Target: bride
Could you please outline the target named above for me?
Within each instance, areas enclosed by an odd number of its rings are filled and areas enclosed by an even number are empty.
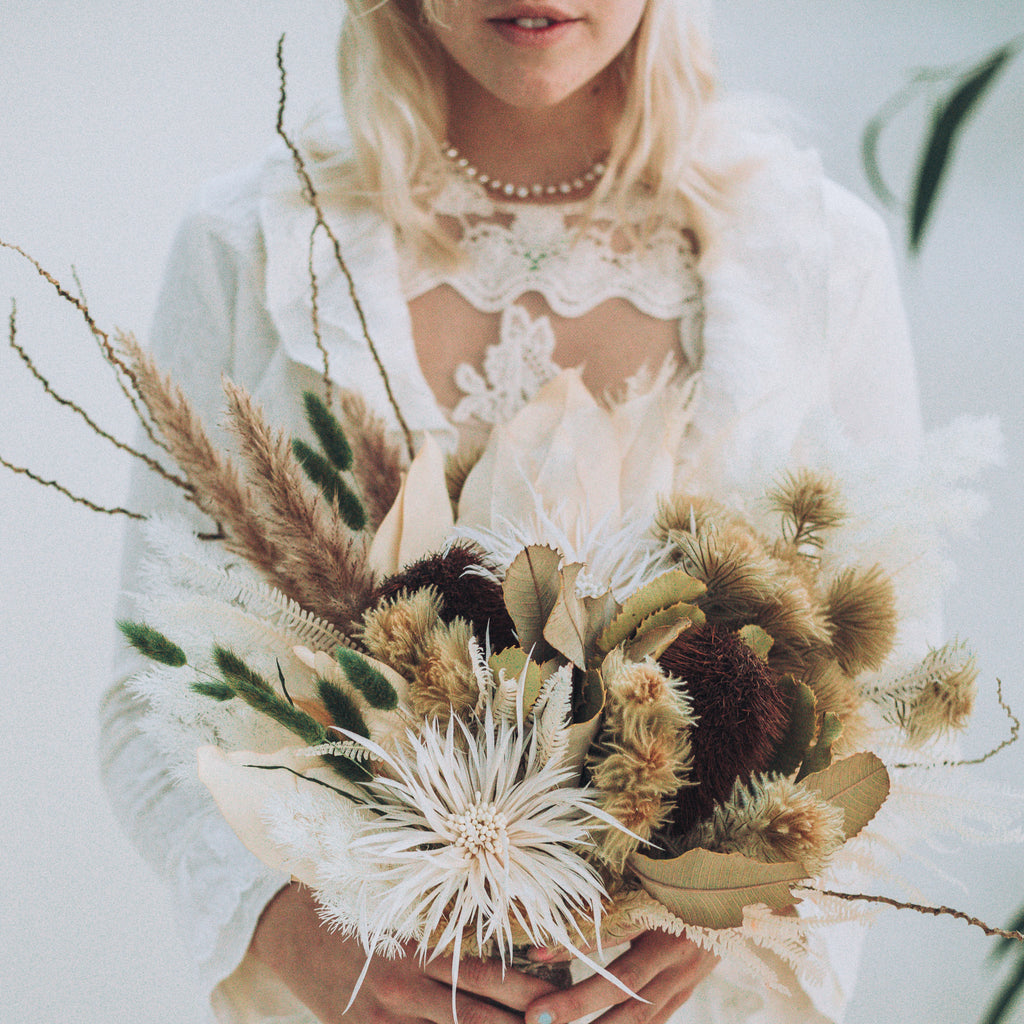
[[[896,437],[912,447],[919,432],[916,388],[887,241],[879,221],[858,202],[822,177],[815,157],[743,126],[740,113],[718,100],[699,0],[349,0],[338,52],[346,127],[305,149],[320,198],[348,265],[402,413],[417,439],[429,431],[450,449],[476,441],[510,417],[563,368],[578,367],[584,387],[601,402],[699,377],[699,400],[679,455],[710,486],[769,472],[794,455],[835,438],[865,446]],[[175,889],[218,1021],[450,1022],[450,965],[377,958],[346,1017],[342,1015],[365,960],[360,945],[323,928],[310,893],[253,860],[214,811],[175,790],[140,723],[142,709],[119,682],[103,705],[103,770],[113,803],[138,843]],[[326,246],[309,245],[314,218],[283,148],[261,163],[208,185],[178,234],[151,339],[159,359],[213,420],[222,370],[249,388],[279,423],[294,417],[295,397],[324,364],[311,327],[310,260],[317,274],[320,343],[337,382],[361,391],[383,416],[390,411],[340,273]],[[793,979],[789,996],[755,990],[685,938],[652,931],[634,937],[609,968],[645,1001],[630,1000],[597,976],[558,993],[538,979],[480,962],[461,966],[458,1014],[463,1024],[562,1024],[593,1014],[604,1024],[660,1024],[664,1021],[826,1021],[839,1019],[853,983],[857,941],[830,938],[827,977]],[[166,500],[150,481],[138,482],[136,505]],[[137,566],[139,538],[128,540],[128,579]]]

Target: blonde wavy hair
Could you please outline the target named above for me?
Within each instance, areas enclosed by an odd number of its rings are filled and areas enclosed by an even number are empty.
[[[459,0],[349,0],[338,44],[338,66],[343,105],[352,139],[353,155],[343,170],[348,188],[383,212],[411,244],[454,259],[454,245],[430,213],[430,203],[446,171],[440,143],[447,136],[444,55],[429,26],[444,19],[445,5]],[[649,0],[636,33],[616,62],[622,78],[623,108],[604,176],[590,199],[590,209],[609,201],[624,223],[629,223],[629,195],[638,185],[650,191],[655,217],[683,215],[699,233],[717,191],[713,178],[698,157],[702,120],[715,91],[715,73],[708,36],[705,0]]]

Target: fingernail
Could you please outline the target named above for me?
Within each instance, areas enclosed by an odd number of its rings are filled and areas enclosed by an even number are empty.
[[[545,962],[549,961],[553,957],[553,952],[549,948],[543,947],[534,947],[529,953],[529,958],[534,961]],[[545,1022],[539,1022],[539,1024],[545,1024]]]
[[[536,1024],[553,1024],[553,1015],[547,1011],[543,1011],[536,1017]]]

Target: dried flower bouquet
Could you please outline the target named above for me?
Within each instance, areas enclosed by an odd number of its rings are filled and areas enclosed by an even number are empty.
[[[412,940],[422,955],[497,956],[510,965],[522,946],[562,946],[605,974],[590,950],[646,927],[682,932],[774,983],[759,946],[806,970],[809,926],[847,920],[875,901],[958,916],[1005,936],[964,914],[830,887],[839,867],[861,879],[891,876],[880,835],[921,824],[914,815],[966,765],[945,752],[944,737],[968,724],[978,674],[969,651],[957,642],[908,662],[897,641],[920,589],[928,590],[935,523],[958,502],[959,455],[990,447],[978,433],[955,427],[920,472],[933,485],[875,502],[880,477],[868,466],[837,481],[825,470],[793,470],[764,493],[716,495],[690,481],[679,459],[695,385],[660,384],[609,408],[596,403],[572,370],[554,379],[480,450],[446,457],[428,436],[416,448],[395,402],[391,424],[331,381],[326,352],[322,393],[304,396],[312,443],[276,432],[244,388],[225,382],[231,453],[214,445],[187,398],[130,336],[103,332],[83,304],[36,264],[63,297],[80,309],[155,444],[178,468],[131,449],[216,525],[203,536],[168,518],[147,526],[153,552],[140,621],[120,624],[128,640],[152,662],[131,684],[150,709],[148,727],[183,785],[204,784],[235,831],[259,858],[314,888],[329,923],[357,936],[369,953],[388,955]],[[299,153],[292,148],[321,232],[331,235]],[[994,808],[984,827],[1019,836]],[[986,809],[952,801],[967,826]]]

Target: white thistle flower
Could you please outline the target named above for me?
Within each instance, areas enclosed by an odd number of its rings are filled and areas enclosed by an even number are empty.
[[[494,948],[505,965],[512,960],[513,928],[517,923],[533,946],[560,945],[590,963],[573,942],[583,935],[577,922],[585,919],[598,935],[604,888],[595,870],[580,856],[595,829],[622,826],[595,806],[593,792],[565,785],[575,774],[574,768],[542,758],[532,723],[524,723],[521,701],[516,721],[497,719],[489,699],[471,727],[453,715],[444,726],[434,721],[406,734],[398,749],[390,751],[353,733],[346,736],[367,748],[387,772],[362,785],[373,820],[356,829],[345,846],[345,865],[338,865],[347,880],[363,877],[358,900],[330,901],[329,868],[320,893],[331,922],[358,936],[367,952],[384,952],[394,935],[415,939],[423,960],[453,949],[455,980],[464,936],[473,935],[477,949]],[[591,965],[623,989],[620,983],[596,964]]]

